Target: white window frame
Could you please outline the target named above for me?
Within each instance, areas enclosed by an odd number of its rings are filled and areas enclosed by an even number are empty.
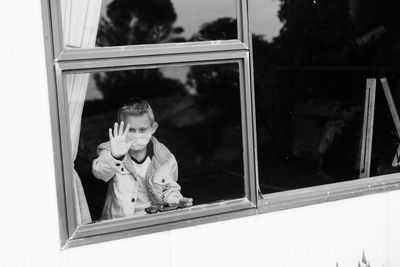
[[[238,40],[230,40],[160,44],[108,47],[99,47],[87,49],[66,49],[63,44],[59,1],[42,0],[44,28],[48,74],[52,126],[56,173],[56,180],[60,225],[61,247],[66,248],[165,230],[256,214],[257,200],[255,161],[255,156],[253,104],[254,98],[251,88],[249,40],[248,35],[247,0],[236,0],[238,33]],[[187,66],[203,64],[233,63],[238,64],[239,70],[242,122],[244,181],[244,197],[237,199],[210,204],[198,205],[181,210],[177,210],[159,214],[133,218],[124,218],[104,221],[79,226],[73,186],[73,163],[71,153],[71,145],[66,84],[66,74],[152,68],[175,66]]]

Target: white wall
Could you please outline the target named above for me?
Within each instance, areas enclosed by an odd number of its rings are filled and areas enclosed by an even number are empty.
[[[284,211],[153,234],[60,251],[58,239],[58,224],[47,83],[45,67],[40,1],[24,0],[2,0],[0,11],[0,162],[1,172],[0,215],[0,266],[66,266],[122,266],[289,266],[352,266],[356,266],[364,251],[372,266],[400,266],[400,191],[391,192]]]

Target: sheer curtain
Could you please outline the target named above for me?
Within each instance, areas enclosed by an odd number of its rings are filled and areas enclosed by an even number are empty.
[[[87,48],[94,47],[98,28],[102,0],[61,0],[61,12],[63,24],[63,30],[64,44],[66,48]],[[78,149],[82,112],[89,80],[89,74],[73,74],[67,76],[67,85],[70,125],[72,153],[73,160],[75,160]],[[74,178],[73,182],[75,189],[75,201],[77,209],[78,219],[78,224],[85,224],[92,221],[81,181],[78,174],[74,169]]]

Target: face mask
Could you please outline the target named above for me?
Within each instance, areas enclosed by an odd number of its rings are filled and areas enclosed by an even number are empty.
[[[149,142],[153,133],[149,132],[147,133],[133,133],[133,142],[131,146],[131,149],[136,150],[141,150],[145,148]]]

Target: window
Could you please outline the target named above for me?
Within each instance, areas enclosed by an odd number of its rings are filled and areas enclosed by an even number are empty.
[[[398,109],[399,59],[399,36],[398,17],[394,12],[400,7],[395,3],[382,6],[378,1],[302,1],[298,2],[265,0],[257,0],[250,3],[250,26],[252,30],[255,102],[257,127],[258,173],[260,189],[263,195],[259,210],[266,211],[336,199],[387,189],[399,182],[396,173],[400,171],[396,160],[400,132],[396,131],[400,121],[392,116]],[[380,77],[386,77],[390,86],[388,90],[394,99],[394,105],[389,104],[380,81]],[[376,86],[368,85],[373,81],[369,78],[376,78]],[[361,179],[374,176],[381,176],[374,179]]]
[[[254,0],[189,1],[185,0],[146,1],[100,0],[42,0],[51,105],[61,237],[63,247],[70,247],[209,222],[397,189],[399,185],[399,151],[400,121],[398,117],[400,24],[395,13],[399,4],[380,5],[377,0],[318,1]],[[121,103],[133,97],[146,98],[153,109],[157,123],[154,137],[169,149],[178,165],[178,180],[183,196],[194,198],[193,206],[152,214],[140,213],[111,219],[102,217],[112,178],[104,182],[93,174],[92,163],[99,154],[98,145],[109,140],[108,129],[113,127]],[[104,147],[122,174],[129,155],[117,157]],[[138,203],[134,197],[127,202]]]
[[[199,5],[196,0],[180,1],[148,1],[144,2],[136,1],[102,1],[99,29],[96,45],[101,46],[131,45],[144,44],[150,44],[172,42],[187,42],[211,40],[221,40],[238,39],[237,32],[236,21],[237,19],[236,0],[227,0],[215,2],[210,0],[204,1]]]
[[[255,174],[254,121],[252,109],[253,94],[251,89],[250,58],[246,1],[228,0],[218,2],[172,1],[94,1],[61,0],[57,1],[43,1],[45,30],[47,37],[50,92],[57,172],[57,180],[63,248],[179,227],[256,213],[257,195]],[[158,160],[158,147],[153,143],[160,142],[173,154],[178,166],[178,182],[182,196],[193,198],[193,206],[151,214],[136,212],[120,218],[103,216],[103,208],[116,183],[123,182],[116,176],[128,173],[130,178],[138,178],[137,173],[128,169],[127,154],[124,159],[113,156],[118,170],[113,169],[111,180],[104,181],[97,176],[94,170],[99,145],[110,140],[108,131],[117,120],[118,107],[128,100],[136,97],[145,98],[153,109],[158,127],[147,147],[154,149],[148,155],[151,160]],[[134,205],[154,203],[153,198],[147,202],[140,198],[130,197],[126,205]],[[138,186],[139,192],[156,178],[155,174]],[[160,160],[153,166],[168,164]]]

